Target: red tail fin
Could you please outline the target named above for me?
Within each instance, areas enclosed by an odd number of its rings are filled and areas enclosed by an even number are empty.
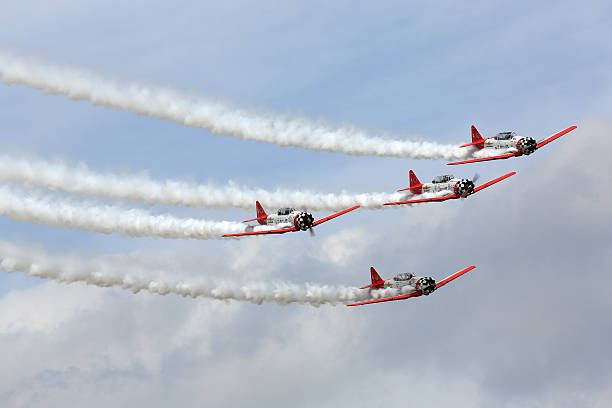
[[[484,142],[486,140],[482,138],[482,137],[476,128],[472,124],[471,128],[472,140],[472,142],[461,146],[459,147],[465,147],[474,145],[481,150],[484,146]]]
[[[259,202],[260,201],[256,201],[256,207],[257,221],[262,225],[267,225],[266,218],[267,218],[267,214]]]
[[[257,216],[256,218],[243,221],[244,222],[258,221],[259,224],[263,225],[267,225],[267,221],[266,220],[268,216],[261,205],[257,200],[256,203],[256,210]]]
[[[370,272],[371,270],[371,278],[372,284],[376,284],[384,282],[383,281],[374,268],[375,267],[371,267]]]
[[[373,288],[378,288],[383,286],[384,282],[384,281],[378,274],[374,268],[375,267],[371,267],[370,272],[371,270],[371,278],[372,284],[360,288],[360,289]]]
[[[414,194],[421,194],[422,192],[422,185],[412,170],[410,170],[409,173],[410,187],[405,189],[397,190],[399,192],[409,190]]]

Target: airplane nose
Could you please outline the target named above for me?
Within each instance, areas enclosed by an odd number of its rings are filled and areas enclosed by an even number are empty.
[[[519,149],[523,154],[528,155],[534,152],[537,148],[537,143],[534,138],[528,137],[526,137],[521,139],[519,145]]]
[[[304,213],[300,213],[296,219],[296,225],[300,230],[304,231],[312,227],[314,222],[314,218],[311,213],[302,212]]]
[[[461,179],[457,185],[456,190],[456,194],[460,195],[462,197],[466,197],[474,192],[474,190],[475,186],[473,181],[468,179]]]

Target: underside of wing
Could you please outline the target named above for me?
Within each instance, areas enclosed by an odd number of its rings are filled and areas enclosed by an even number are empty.
[[[505,159],[512,157],[521,155],[521,153],[517,152],[513,153],[511,153],[497,156],[485,157],[481,158],[462,161],[450,163],[447,163],[447,165],[456,165],[470,163],[477,162],[494,160]]]
[[[437,289],[443,286],[457,278],[461,276],[475,268],[475,266],[471,266],[469,267],[464,269],[444,279],[436,284],[436,289]]]
[[[267,230],[248,232],[233,234],[226,234],[222,236],[224,237],[231,237],[246,236],[251,235],[272,234],[282,234],[287,232],[298,231],[298,227],[293,227],[291,228],[282,229],[274,230]]]
[[[446,201],[446,200],[459,198],[460,196],[456,194],[445,196],[440,197],[428,198],[424,199],[420,199],[405,201],[386,203],[383,205],[392,205],[411,204],[416,203],[433,202],[437,202]]]
[[[536,149],[538,149],[542,147],[560,137],[576,129],[578,127],[576,126],[572,126],[568,128],[551,136],[548,138],[538,143]]]
[[[417,291],[412,293],[404,295],[378,299],[368,301],[360,302],[352,304],[348,304],[347,306],[356,306],[368,304],[385,302],[392,301],[401,300],[409,298],[421,296],[423,292],[419,291]]]
[[[359,205],[353,207],[339,212],[331,215],[327,217],[320,219],[313,223],[313,226],[316,226],[339,216],[352,211],[360,207]]]
[[[516,172],[512,172],[505,175],[490,181],[479,186],[474,189],[474,193],[475,193],[483,189],[501,181],[516,174]]]

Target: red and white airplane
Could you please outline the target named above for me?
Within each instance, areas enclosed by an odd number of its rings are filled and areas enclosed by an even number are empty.
[[[272,214],[268,215],[258,201],[256,201],[256,207],[257,217],[243,222],[257,221],[260,225],[267,226],[273,226],[278,227],[274,229],[254,230],[254,226],[247,226],[247,232],[241,233],[223,235],[223,237],[233,237],[250,235],[269,234],[281,234],[296,231],[304,231],[309,230],[312,236],[314,234],[313,227],[361,207],[358,205],[331,215],[327,217],[315,221],[313,215],[305,211],[299,211],[292,208],[283,208],[278,210],[276,214]]]
[[[401,273],[390,279],[383,280],[378,274],[375,269],[371,266],[371,278],[372,284],[359,288],[368,290],[377,289],[392,288],[397,290],[400,294],[390,297],[371,300],[347,305],[348,306],[357,306],[367,304],[401,300],[430,294],[434,291],[475,268],[475,266],[470,266],[436,283],[434,279],[430,277],[417,277],[410,273]]]
[[[472,142],[459,147],[474,146],[484,153],[482,157],[458,162],[448,163],[448,165],[454,165],[492,160],[505,159],[512,157],[524,155],[529,155],[544,146],[558,138],[576,129],[578,126],[572,126],[549,137],[538,143],[536,140],[530,137],[523,137],[518,135],[514,132],[503,132],[488,138],[483,138],[475,127],[471,126],[472,138]],[[498,155],[493,155],[487,156],[486,153],[501,153]]]
[[[481,190],[516,174],[516,172],[512,172],[476,187],[474,183],[478,178],[476,174],[472,180],[455,178],[451,175],[443,175],[435,177],[432,182],[423,184],[419,181],[414,172],[410,170],[409,175],[410,183],[410,187],[396,191],[400,192],[408,190],[415,195],[421,195],[429,193],[437,193],[437,196],[429,198],[421,198],[405,201],[385,203],[384,205],[393,205],[408,204],[428,202],[438,202],[451,199],[464,198]]]

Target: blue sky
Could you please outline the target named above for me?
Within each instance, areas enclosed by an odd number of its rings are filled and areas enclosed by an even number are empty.
[[[607,406],[612,399],[607,341],[612,331],[606,319],[612,307],[606,288],[612,258],[609,248],[609,165],[612,99],[611,7],[608,2],[506,2],[471,4],[450,1],[425,4],[402,2],[231,2],[79,2],[68,0],[55,2],[23,1],[0,14],[0,47],[142,81],[169,85],[251,107],[388,132],[398,139],[413,136],[444,143],[469,142],[469,126],[475,124],[484,136],[507,129],[540,139],[576,123],[580,129],[527,159],[503,161],[449,169],[457,175],[471,177],[477,170],[483,181],[516,169],[520,174],[470,200],[393,211],[352,213],[319,229],[316,239],[301,234],[236,242],[198,242],[124,237],[63,230],[0,219],[4,240],[83,256],[134,251],[150,255],[153,262],[175,262],[183,274],[357,285],[367,281],[371,264],[385,277],[407,270],[440,278],[473,263],[480,267],[468,277],[427,299],[348,311],[344,308],[239,304],[156,296],[49,282],[13,274],[0,274],[0,353],[7,366],[0,370],[0,397],[11,406],[52,406],[87,402],[89,406],[129,405],[242,406],[247,402],[275,406],[372,406],[394,404],[411,394],[414,401],[463,406]],[[252,187],[389,192],[407,185],[410,168],[424,181],[449,170],[444,162],[353,156],[288,148],[210,135],[206,131],[51,96],[24,86],[0,86],[3,151],[21,157],[62,158],[70,163],[85,162],[92,170],[131,173],[147,170],[156,179],[172,178],[223,184],[230,180]],[[251,218],[246,212],[155,206],[150,211],[228,220]],[[295,254],[304,254],[305,262],[295,262]]]

